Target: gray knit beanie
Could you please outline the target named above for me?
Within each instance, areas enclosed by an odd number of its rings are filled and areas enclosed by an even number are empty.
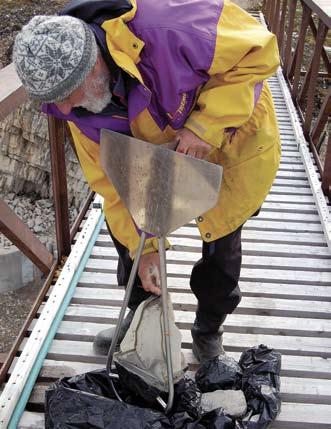
[[[22,29],[15,39],[13,54],[13,59],[16,70],[29,96],[33,99],[45,102],[58,102],[63,100],[82,84],[86,77],[95,65],[98,51],[95,37],[91,29],[82,20],[69,16],[46,16],[40,15],[33,18]]]

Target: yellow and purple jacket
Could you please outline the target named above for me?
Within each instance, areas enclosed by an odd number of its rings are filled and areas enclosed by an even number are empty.
[[[101,128],[107,128],[126,133],[155,144],[161,144],[174,139],[176,130],[185,126],[214,148],[208,160],[223,166],[224,171],[221,190],[217,205],[197,219],[202,240],[209,242],[231,233],[257,211],[262,204],[273,182],[280,161],[280,139],[271,95],[265,79],[273,75],[279,64],[279,58],[276,38],[247,13],[228,0],[117,0],[109,3],[126,6],[120,15],[100,22],[100,26],[104,31],[108,51],[114,62],[131,77],[135,78],[127,97],[127,115],[96,115],[81,118],[74,115],[61,116],[54,106],[48,106],[47,112],[68,120],[82,169],[91,188],[105,198],[105,216],[114,235],[128,249],[133,258],[138,245],[139,234],[129,213],[100,166],[99,153],[99,137]],[[144,253],[156,251],[158,241],[152,237],[147,240]]]

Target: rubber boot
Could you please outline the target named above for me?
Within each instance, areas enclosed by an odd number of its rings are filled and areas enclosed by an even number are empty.
[[[193,341],[192,346],[192,350],[194,355],[200,363],[207,361],[225,353],[222,345],[223,333],[223,329],[222,325],[226,318],[226,314],[218,321],[214,321],[207,318],[197,311],[195,320],[191,330],[192,337]]]
[[[104,330],[98,333],[95,337],[93,344],[93,348],[96,354],[103,355],[107,355],[109,351],[115,331],[116,327],[112,327]],[[118,339],[117,345],[118,347],[124,338],[127,331],[132,321],[134,315],[134,311],[130,310],[126,317],[124,319],[122,323]]]

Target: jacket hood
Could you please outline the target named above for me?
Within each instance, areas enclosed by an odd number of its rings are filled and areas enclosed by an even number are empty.
[[[69,15],[80,19],[88,23],[94,22],[100,24],[107,20],[115,18],[120,16],[130,11],[133,7],[130,0],[72,0],[60,11],[59,15]]]

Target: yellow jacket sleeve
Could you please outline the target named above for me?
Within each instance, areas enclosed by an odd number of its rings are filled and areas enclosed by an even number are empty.
[[[198,98],[196,108],[192,112],[185,123],[185,127],[190,129],[203,140],[215,147],[221,147],[225,128],[239,127],[248,121],[253,112],[255,104],[254,94],[256,85],[275,73],[279,64],[279,56],[276,37],[247,13],[234,4],[225,1],[224,7],[217,28],[217,36],[214,57],[209,71],[210,79],[204,86]]]
[[[99,194],[104,197],[104,210],[106,219],[109,226],[116,239],[130,251],[130,256],[134,259],[139,242],[140,237],[137,231],[136,227],[130,214],[117,193],[114,187],[108,179],[100,164],[99,157],[99,145],[88,138],[72,123],[68,122],[73,138],[82,170],[90,188]],[[158,250],[158,243],[156,237],[151,237],[146,240],[143,254],[154,252]],[[169,248],[169,242],[165,245]]]

